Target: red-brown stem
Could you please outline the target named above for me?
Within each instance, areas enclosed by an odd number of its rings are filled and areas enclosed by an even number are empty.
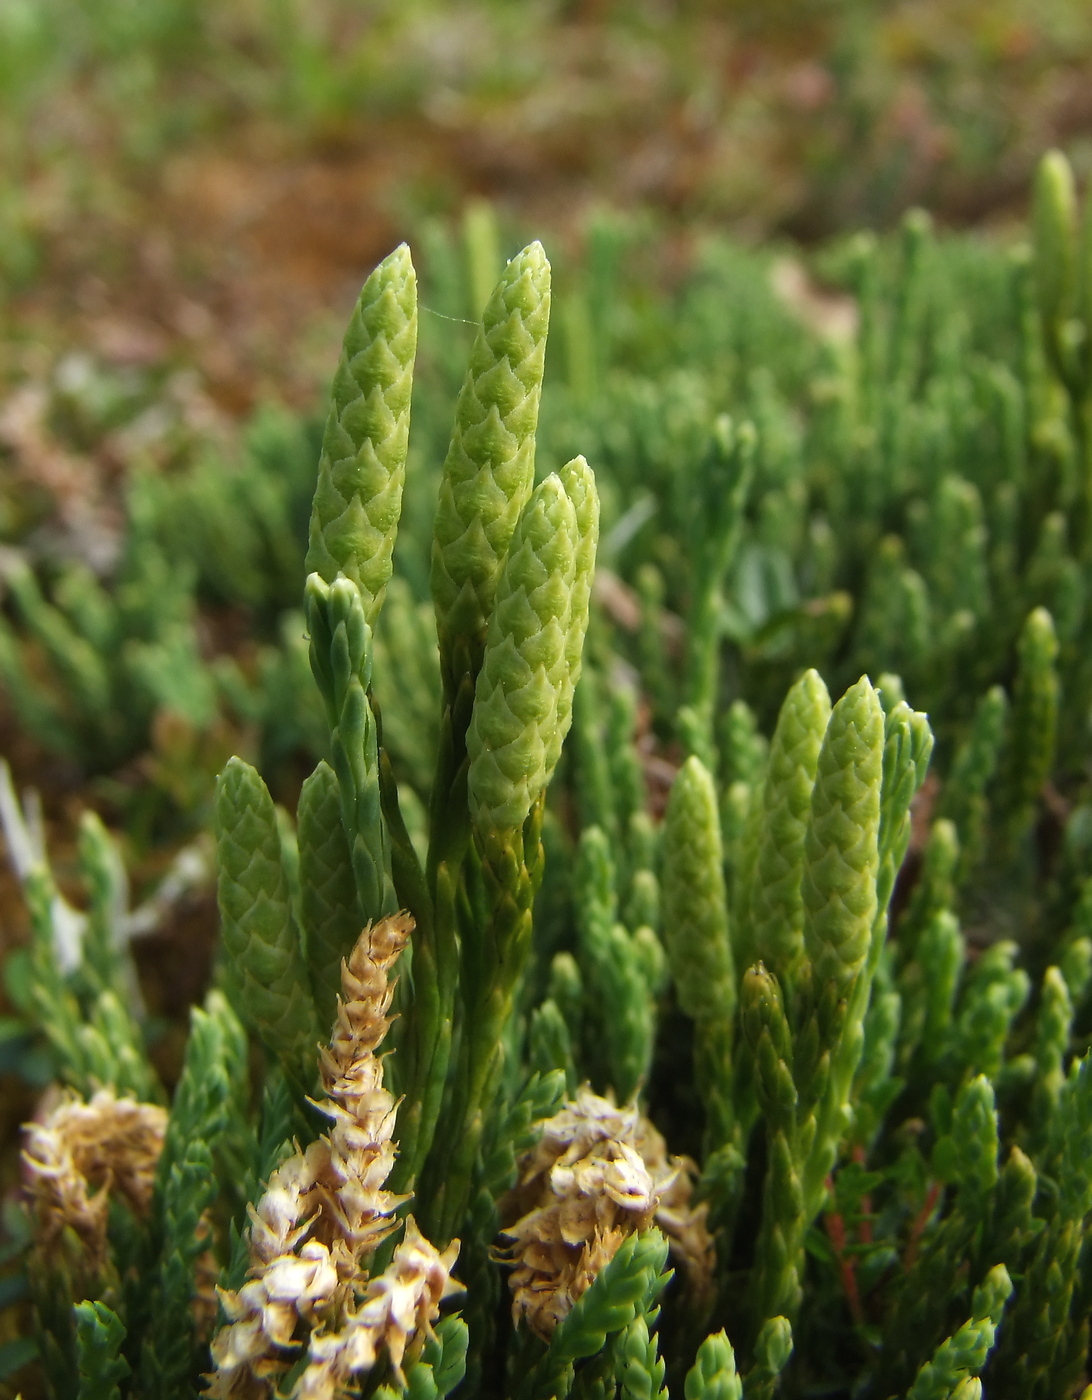
[[[824,1214],[825,1228],[838,1261],[843,1287],[851,1314],[856,1325],[863,1325],[864,1318],[855,1271],[855,1258],[846,1255],[846,1231],[843,1216],[838,1211],[829,1211]],[[832,1183],[828,1176],[827,1186],[830,1191]]]
[[[872,1207],[870,1194],[865,1194],[861,1200],[861,1218],[858,1231],[860,1244],[867,1245],[873,1243],[873,1232],[871,1216]],[[856,1162],[863,1167],[866,1165],[866,1154],[863,1145],[857,1144],[853,1150],[853,1157]]]
[[[915,1262],[921,1237],[935,1209],[943,1188],[940,1182],[934,1181],[930,1185],[924,1204],[913,1222],[903,1260],[903,1268],[907,1273]]]

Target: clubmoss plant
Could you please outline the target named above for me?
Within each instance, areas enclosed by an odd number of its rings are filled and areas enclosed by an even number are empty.
[[[1004,262],[1009,311],[967,289],[968,320],[946,315],[944,258],[925,218],[907,220],[892,272],[874,241],[857,240],[841,269],[859,298],[855,353],[829,346],[804,417],[790,412],[784,366],[750,366],[743,416],[717,419],[700,376],[644,383],[610,376],[542,434],[559,471],[534,470],[551,275],[537,243],[511,259],[487,297],[492,242],[479,210],[467,228],[482,314],[445,459],[424,416],[439,475],[432,540],[395,541],[432,482],[406,450],[416,328],[415,274],[404,247],[371,274],[350,325],[319,457],[303,605],[322,748],[291,815],[243,757],[224,763],[214,797],[221,935],[213,988],[193,1016],[179,1080],[169,1095],[127,948],[124,869],[103,824],[86,818],[78,854],[88,913],[64,902],[32,824],[5,785],[0,799],[28,893],[32,942],[8,982],[62,1089],[25,1137],[29,1248],[21,1262],[44,1383],[58,1396],[465,1400],[769,1400],[822,1394],[856,1400],[1067,1400],[1086,1382],[1092,1305],[1092,1067],[1087,1055],[1092,932],[1092,818],[1085,767],[1091,675],[1080,644],[1087,545],[1057,521],[1085,493],[1083,292],[1067,171],[1053,156],[1041,178],[1034,256]],[[593,590],[600,510],[595,474],[570,438],[579,426],[603,455],[606,570]],[[632,463],[604,427],[602,399],[622,414]],[[91,696],[98,673],[77,646],[69,668]],[[436,628],[422,612],[427,551]],[[404,549],[417,579],[391,577]]]

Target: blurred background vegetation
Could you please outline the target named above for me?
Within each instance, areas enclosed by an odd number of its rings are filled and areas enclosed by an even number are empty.
[[[161,1058],[170,1079],[172,1025],[207,982],[216,913],[201,852],[212,778],[232,751],[255,759],[289,805],[323,743],[299,612],[303,548],[326,391],[347,317],[366,273],[401,238],[410,240],[423,285],[411,460],[396,583],[380,629],[378,674],[406,677],[401,696],[380,696],[408,803],[427,797],[435,677],[425,564],[436,478],[471,332],[503,257],[538,236],[554,262],[556,298],[539,450],[544,469],[586,450],[604,495],[603,622],[632,638],[642,616],[660,615],[675,655],[694,587],[687,571],[688,461],[699,459],[712,416],[725,407],[758,423],[760,485],[722,633],[731,643],[725,691],[744,692],[767,731],[792,673],[813,661],[837,685],[862,661],[914,676],[914,661],[871,640],[864,562],[884,530],[916,540],[913,499],[930,473],[932,422],[973,421],[975,452],[947,463],[972,481],[967,530],[977,534],[980,488],[998,532],[990,470],[1004,443],[984,428],[1023,364],[1019,259],[1032,173],[1044,148],[1061,146],[1083,185],[1092,173],[1092,8],[1082,0],[479,0],[0,0],[0,744],[18,787],[35,786],[59,884],[79,904],[79,813],[94,807],[121,836],[138,906],[165,874],[181,889],[137,948],[149,1011],[163,1020]],[[887,429],[867,400],[838,417],[839,394],[885,381],[868,298],[914,351],[904,388],[923,447],[859,538],[838,528],[828,458],[848,461]],[[1021,559],[1044,558],[1033,590],[1016,598],[995,651],[1005,657],[1026,605],[1054,601],[1050,529],[1064,533],[1067,440],[1052,386],[1029,419],[1033,450],[1058,465],[1060,489],[1022,517]],[[0,1023],[0,1114],[2,1142],[34,1104],[34,1050],[16,1014]],[[678,696],[642,695],[646,777],[656,805],[682,751],[667,719]],[[968,717],[921,661],[913,703],[939,709],[940,746]],[[14,871],[0,868],[0,944],[25,940],[26,916]],[[966,620],[968,607],[927,570],[940,616]],[[939,401],[964,366],[972,411]],[[931,240],[920,205],[943,233],[943,258],[919,253]],[[627,645],[650,687],[665,671]],[[8,1001],[19,1006],[19,959],[8,959]],[[888,568],[918,588],[895,543]],[[903,292],[923,286],[920,317]]]
[[[887,225],[916,203],[946,222],[1002,222],[1023,208],[1030,174],[1043,148],[1063,145],[1081,175],[1092,163],[1092,14],[1082,0],[768,0],[465,0],[95,0],[4,0],[0,5],[0,266],[6,322],[0,373],[7,382],[35,372],[61,340],[123,364],[195,365],[210,406],[236,416],[273,391],[307,399],[330,364],[337,326],[366,270],[399,237],[416,233],[426,217],[456,213],[469,195],[488,196],[522,229],[577,243],[594,209],[654,210],[678,239],[709,223],[751,242],[779,234],[812,240],[849,228]],[[660,259],[667,275],[686,251],[668,240]]]

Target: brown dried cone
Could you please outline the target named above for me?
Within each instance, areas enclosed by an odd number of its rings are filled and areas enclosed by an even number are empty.
[[[292,1391],[293,1400],[330,1400],[349,1393],[352,1377],[370,1369],[384,1349],[399,1377],[407,1345],[415,1333],[430,1335],[442,1301],[462,1289],[449,1275],[459,1252],[459,1242],[454,1240],[442,1254],[421,1235],[412,1216],[406,1219],[405,1233],[384,1273],[369,1281],[360,1305],[348,1309],[338,1330],[312,1332],[308,1349],[308,1363]]]
[[[43,1123],[29,1123],[22,1157],[36,1221],[36,1243],[45,1256],[66,1228],[72,1229],[83,1245],[89,1270],[96,1272],[107,1263],[107,1230],[111,1195],[122,1196],[138,1217],[145,1216],[150,1205],[167,1124],[167,1112],[159,1106],[118,1097],[103,1088],[88,1103],[71,1097],[62,1100]]]
[[[654,1223],[664,1232],[695,1293],[705,1295],[710,1288],[714,1261],[712,1242],[706,1227],[707,1205],[691,1206],[695,1166],[687,1157],[669,1158],[662,1135],[631,1105],[621,1108],[585,1088],[558,1114],[546,1121],[539,1144],[522,1159],[519,1183],[507,1200],[505,1214],[516,1220],[502,1232],[509,1242],[500,1256],[515,1265],[510,1281],[515,1321],[522,1317],[537,1334],[548,1338],[627,1236]]]
[[[392,1023],[389,1012],[395,984],[390,974],[413,929],[412,917],[402,912],[365,929],[342,971],[342,991],[330,1046],[321,1054],[321,1076],[327,1099],[318,1106],[334,1121],[330,1133],[288,1159],[273,1173],[258,1207],[251,1207],[250,1279],[238,1292],[220,1291],[227,1323],[213,1340],[210,1394],[217,1397],[265,1396],[298,1358],[299,1343],[309,1340],[310,1363],[296,1381],[291,1394],[311,1399],[342,1394],[352,1372],[372,1364],[383,1345],[397,1366],[411,1331],[429,1325],[440,1300],[451,1288],[448,1272],[458,1245],[441,1257],[410,1222],[387,1273],[368,1282],[367,1267],[377,1246],[396,1226],[394,1212],[407,1198],[383,1189],[394,1162],[395,1100],[382,1084],[382,1063],[376,1053]],[[299,1336],[301,1322],[312,1336]]]
[[[164,1107],[117,1096],[110,1090],[97,1091],[89,1103],[68,1095],[55,1106],[43,1123],[26,1124],[27,1140],[22,1155],[35,1221],[35,1259],[30,1269],[63,1274],[69,1267],[66,1288],[74,1291],[74,1300],[103,1294],[116,1279],[107,1242],[111,1200],[121,1197],[140,1220],[150,1211],[168,1120]],[[198,1338],[208,1338],[217,1315],[215,1282],[220,1268],[210,1247],[197,1256],[192,1313]],[[212,1225],[206,1214],[198,1221],[198,1240],[211,1242]]]

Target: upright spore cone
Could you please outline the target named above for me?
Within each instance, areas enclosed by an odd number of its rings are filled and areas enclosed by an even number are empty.
[[[664,828],[664,934],[679,1001],[685,1012],[696,1020],[715,1020],[729,1026],[736,1004],[735,972],[729,935],[722,846],[715,786],[711,774],[698,757],[692,755],[678,772],[672,788]]]
[[[367,279],[349,325],[332,389],[332,403],[324,434],[311,518],[306,568],[332,584],[341,572],[360,588],[369,625],[375,622],[392,569],[392,556],[401,508],[408,443],[412,378],[417,336],[417,281],[408,248],[404,243],[387,257]]]
[[[568,649],[577,539],[575,510],[557,475],[542,481],[520,517],[497,592],[468,735],[470,808],[476,823],[481,830],[520,828],[549,779],[561,745],[556,742],[560,707],[569,677]]]
[[[500,572],[519,517],[533,486],[535,440],[550,306],[550,268],[541,245],[535,241],[509,262],[485,309],[458,402],[453,433],[442,476],[432,552],[431,582],[442,654],[449,667],[456,639],[466,641],[473,669],[479,660]]]
[[[865,960],[876,911],[876,881],[879,862],[878,843],[884,728],[884,717],[879,698],[866,676],[861,678],[834,706],[820,750],[804,845],[805,862],[802,883],[804,914],[804,943],[819,984],[833,982],[840,990],[849,986]]]
[[[781,709],[770,749],[769,764],[762,795],[762,823],[750,888],[750,905],[754,951],[780,978],[790,971],[803,952],[803,905],[800,887],[804,858],[804,839],[819,755],[831,708],[826,687],[816,671],[808,670],[791,688]]]
[[[565,645],[566,667],[558,707],[558,722],[548,750],[548,767],[552,770],[558,759],[572,720],[573,696],[581,674],[584,640],[587,631],[599,533],[600,504],[594,476],[585,458],[579,455],[566,464],[559,473],[559,480],[573,506],[576,527],[574,561],[574,574],[569,621]]]

